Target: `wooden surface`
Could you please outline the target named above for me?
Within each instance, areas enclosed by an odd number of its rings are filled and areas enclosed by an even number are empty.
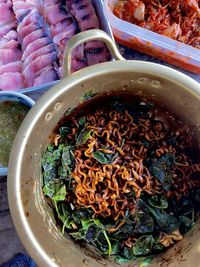
[[[12,223],[11,217],[9,211],[7,196],[7,188],[6,184],[7,182],[6,177],[0,177],[0,264],[1,264],[5,262],[16,254],[22,252],[22,253],[26,253],[19,239]],[[138,60],[149,61],[159,63],[166,65],[165,63],[155,59],[149,56],[147,56],[137,52],[130,49],[125,49],[124,47],[120,47],[120,50],[123,56],[128,59],[134,59]],[[199,82],[200,82],[200,75],[193,74],[179,69],[179,70],[184,72]],[[39,97],[37,96],[34,98],[36,99]],[[176,67],[170,66],[174,68]]]

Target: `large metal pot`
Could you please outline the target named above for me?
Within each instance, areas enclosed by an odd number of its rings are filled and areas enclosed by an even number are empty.
[[[55,221],[52,211],[42,193],[41,164],[40,166],[41,155],[50,141],[49,137],[62,116],[66,110],[75,108],[79,105],[83,95],[90,90],[98,94],[103,92],[127,90],[137,95],[141,95],[159,102],[193,129],[199,147],[200,145],[200,85],[189,77],[175,70],[156,64],[138,61],[124,61],[117,49],[108,36],[100,31],[91,30],[86,33],[75,36],[69,43],[70,48],[66,54],[66,73],[70,74],[70,61],[71,51],[76,45],[92,39],[99,39],[106,42],[116,61],[104,63],[86,68],[65,78],[41,97],[29,113],[22,125],[15,140],[10,159],[8,177],[8,191],[9,203],[13,220],[17,231],[25,247],[37,264],[42,267],[53,266],[74,267],[89,266],[87,267],[116,266],[111,260],[96,258],[95,254],[76,245],[67,235],[63,236]],[[171,248],[165,253],[156,257],[152,262],[152,266],[171,266],[180,266],[185,267],[200,266],[199,256],[200,252],[200,226],[198,222],[193,230],[188,233],[184,239]],[[134,266],[131,262],[128,266]]]

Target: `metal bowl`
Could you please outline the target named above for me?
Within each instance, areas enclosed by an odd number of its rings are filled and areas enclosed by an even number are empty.
[[[16,101],[20,102],[24,104],[28,107],[31,108],[35,103],[31,98],[27,96],[17,92],[3,91],[4,92],[0,92],[0,101],[6,100],[11,101]],[[4,176],[7,175],[7,167],[0,167],[0,176]]]
[[[94,39],[104,40],[115,58],[116,62],[109,62],[89,67],[75,73],[64,79],[42,96],[29,113],[21,126],[14,143],[9,163],[8,182],[8,191],[9,203],[13,220],[17,231],[25,247],[37,264],[42,267],[56,266],[69,267],[85,266],[89,267],[116,266],[112,260],[99,257],[93,252],[82,248],[73,242],[67,234],[63,236],[56,222],[51,209],[42,193],[41,156],[50,142],[49,137],[62,116],[65,112],[78,106],[86,93],[91,90],[96,93],[95,97],[104,92],[125,90],[159,102],[177,117],[183,120],[185,124],[190,126],[197,141],[196,145],[200,148],[200,84],[183,74],[170,68],[151,63],[138,61],[125,61],[119,54],[118,50],[107,35],[100,31],[90,30],[71,39],[66,54],[66,73],[70,74],[70,55],[73,48],[78,44]],[[184,239],[173,246],[166,253],[156,256],[150,266],[169,266],[178,267],[181,263],[181,267],[199,266],[200,245],[199,241],[200,233],[200,225],[198,221],[196,226],[186,235]],[[132,262],[123,266],[133,266]]]

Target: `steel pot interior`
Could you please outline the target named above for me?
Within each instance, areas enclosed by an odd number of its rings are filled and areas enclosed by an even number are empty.
[[[113,262],[107,259],[103,259],[88,249],[81,248],[70,239],[67,234],[62,235],[60,229],[57,225],[52,211],[42,193],[41,163],[40,163],[42,154],[50,142],[49,137],[62,116],[67,110],[75,108],[79,105],[84,94],[90,90],[98,94],[95,97],[102,93],[112,91],[130,91],[136,95],[140,95],[148,99],[161,103],[178,118],[183,120],[185,124],[190,126],[196,138],[196,145],[200,146],[200,85],[188,77],[174,70],[156,64],[136,61],[122,61],[105,63],[85,69],[66,78],[43,95],[36,104],[26,118],[21,127],[15,140],[9,163],[8,184],[8,190],[9,202],[14,223],[18,233],[24,245],[37,264],[42,267],[57,266],[69,267],[86,266],[91,267],[110,266],[117,266]],[[152,266],[165,266],[169,263],[174,267],[180,264],[184,267],[193,266],[198,266],[200,251],[200,245],[199,241],[200,233],[200,224],[198,222],[192,231],[187,234],[184,239],[171,248],[165,253],[158,256],[152,261]],[[131,263],[124,266],[134,266]]]

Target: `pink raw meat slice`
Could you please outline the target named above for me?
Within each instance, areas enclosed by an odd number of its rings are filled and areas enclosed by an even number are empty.
[[[56,52],[53,52],[46,55],[41,56],[37,58],[26,66],[26,67],[23,71],[24,81],[24,85],[27,87],[33,86],[34,82],[34,80],[36,77],[35,75],[36,73],[49,65],[51,65],[55,60],[56,62],[57,57]]]
[[[108,53],[106,47],[103,42],[99,41],[90,41],[85,44],[85,54],[87,59],[88,65],[91,65],[107,61],[108,55]]]
[[[44,0],[44,4],[45,8],[49,6],[52,6],[60,3],[60,0]]]
[[[98,24],[99,26],[98,22],[99,24],[98,17],[97,19],[96,15],[88,15],[87,19],[83,19],[79,22],[79,26],[82,32],[83,31],[91,29],[97,29],[99,28]]]
[[[59,78],[57,71],[56,71],[53,66],[48,66],[47,68],[43,69],[43,70],[40,76],[37,77],[34,82],[34,86],[36,86],[47,83],[60,79]]]
[[[72,11],[79,21],[80,20],[84,19],[84,17],[90,15],[94,15],[95,13],[95,11],[92,5],[89,0],[85,0],[80,3],[76,3],[72,4],[72,7],[73,11]]]
[[[54,51],[55,51],[55,45],[52,43],[39,49],[30,54],[29,55],[27,58],[26,57],[23,65],[23,69],[29,64],[37,58],[43,55],[49,54],[50,53]]]
[[[7,48],[13,49],[18,48],[19,50],[19,43],[15,40],[9,40],[5,38],[2,38],[0,41],[0,49],[2,48],[6,49]]]
[[[56,62],[51,63],[53,64],[47,66],[40,70],[35,73],[35,78],[39,77],[45,70],[46,72],[46,69],[50,69],[48,68],[53,67],[57,73],[58,75],[58,66]]]
[[[103,62],[107,61],[108,56],[108,52],[104,43],[100,41],[90,41],[92,42],[87,42],[85,45],[85,53],[87,60],[89,66],[92,65]]]
[[[11,30],[15,28],[16,26],[16,22],[14,19],[13,21],[3,24],[0,25],[0,38],[4,36],[6,34]]]
[[[44,38],[42,38],[38,40],[36,40],[28,45],[26,48],[27,49],[23,52],[22,59],[23,60],[25,60],[30,54],[44,46],[45,46],[52,43],[50,39],[51,38],[46,37]]]
[[[36,40],[40,39],[41,38],[47,37],[47,34],[44,29],[39,29],[37,30],[33,32],[32,32],[26,36],[25,37],[22,41],[22,50],[24,51],[28,45]]]
[[[31,4],[31,5],[36,7],[39,11],[42,11],[44,4],[44,0],[26,0],[27,3]]]
[[[14,14],[12,10],[12,5],[9,3],[0,3],[0,24],[3,23],[7,23],[14,20],[15,19]]]
[[[82,44],[80,45],[74,49],[74,51],[72,53],[72,57],[79,60],[84,61],[85,57],[84,50],[84,44]]]
[[[17,62],[12,62],[5,65],[0,66],[0,75],[2,75],[2,74],[10,72],[10,73],[12,72],[16,72],[20,73],[21,71],[22,65],[22,61],[15,61]]]
[[[70,39],[76,32],[76,28],[74,23],[70,24],[72,25],[67,26],[65,30],[59,33],[53,37],[54,44],[55,42],[58,46],[60,44],[63,39]]]
[[[44,16],[48,23],[53,24],[55,24],[65,19],[66,19],[67,12],[64,7],[60,4],[56,4],[56,5],[46,7],[44,10]]]
[[[42,26],[39,22],[37,23],[32,23],[22,28],[20,32],[18,32],[18,37],[20,42],[22,42],[23,38],[24,38],[31,33],[37,30],[42,28]]]
[[[105,62],[107,61],[107,57],[106,59],[104,51],[100,52],[96,53],[98,54],[89,54],[91,53],[86,54],[87,61],[89,66],[92,65],[100,63]]]
[[[35,7],[31,5],[26,2],[21,1],[17,1],[13,4],[13,8],[15,15],[17,19],[17,20],[21,21],[24,17],[25,16],[27,16],[30,11],[31,13],[31,10],[36,10],[36,8]]]
[[[84,0],[80,1],[76,1],[71,4],[71,12],[75,17],[77,20],[79,24],[80,29],[83,31],[89,29],[96,29],[100,27],[98,18],[97,17],[94,8],[89,0]]]
[[[69,16],[69,18],[57,23],[58,24],[52,25],[51,26],[51,30],[52,36],[54,36],[64,31],[68,25],[72,24],[73,22],[72,16],[71,19]],[[77,31],[77,26],[74,26],[76,29]]]
[[[74,72],[84,68],[87,67],[87,63],[85,62],[83,62],[77,59],[72,59],[72,64],[71,71]]]
[[[15,49],[1,48],[0,51],[0,65],[7,64],[11,62],[18,61],[21,59],[22,53],[19,49]]]
[[[28,10],[27,12],[28,14],[22,18],[20,20],[18,24],[17,31],[18,32],[19,32],[23,29],[22,28],[30,24],[31,23],[37,23],[38,21],[42,22],[43,20],[43,19],[39,12],[35,9],[33,10]]]
[[[9,90],[9,91],[21,89],[23,86],[23,79],[21,73],[17,72],[13,73],[11,72],[10,72],[0,75],[0,90]]]
[[[17,40],[18,36],[17,32],[14,30],[12,30],[8,32],[4,37],[5,39],[12,40]]]
[[[16,12],[19,10],[23,10],[27,11],[25,10],[32,8],[32,5],[28,3],[25,1],[15,1],[13,4],[13,10],[16,16]]]

